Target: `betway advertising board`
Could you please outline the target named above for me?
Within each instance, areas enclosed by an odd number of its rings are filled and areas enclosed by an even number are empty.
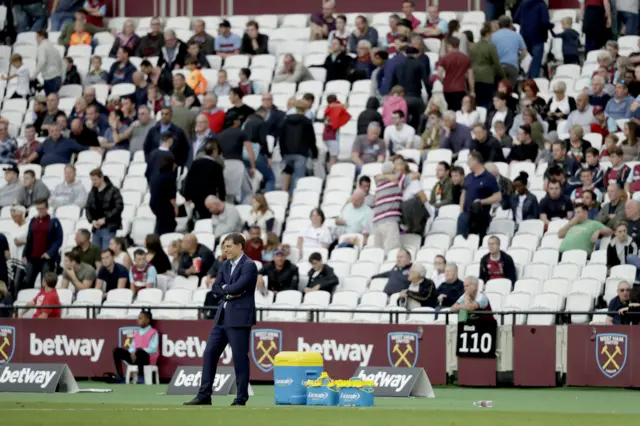
[[[445,327],[407,325],[282,323],[260,323],[252,329],[250,356],[252,380],[273,381],[274,356],[281,351],[318,352],[322,354],[326,371],[334,377],[350,377],[358,367],[383,366],[403,368],[424,368],[433,384],[446,384],[446,372]],[[95,377],[114,370],[112,352],[114,347],[126,347],[136,329],[129,320],[103,320],[79,321],[58,319],[30,320],[7,320],[0,323],[0,365],[10,362],[31,363],[64,363],[72,366],[75,377]],[[153,325],[159,330],[161,355],[158,363],[161,378],[172,378],[178,367],[201,365],[207,338],[212,326],[211,321],[184,321],[158,320]],[[227,346],[219,362],[220,366],[233,367],[231,348]]]

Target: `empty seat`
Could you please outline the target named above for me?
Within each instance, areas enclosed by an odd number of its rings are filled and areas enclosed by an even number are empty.
[[[514,286],[514,291],[517,292],[527,293],[534,296],[542,291],[542,287],[541,280],[534,278],[525,278],[517,280]]]
[[[566,312],[587,312],[592,310],[594,305],[594,300],[591,294],[585,293],[570,293],[567,298],[566,303]],[[571,314],[571,323],[589,323],[589,315],[585,314]]]
[[[352,321],[359,323],[376,323],[380,322],[381,318],[381,314],[373,312],[362,312],[365,311],[377,311],[381,309],[377,306],[361,305],[356,308],[356,312],[353,314]]]
[[[286,290],[280,292],[276,295],[275,304],[286,304],[294,307],[300,305],[302,301],[302,293],[296,290]]]
[[[578,265],[581,267],[587,264],[587,252],[583,250],[568,250],[562,254],[561,263],[569,263]]]
[[[501,294],[506,295],[510,293],[512,288],[512,284],[510,280],[505,278],[500,278],[498,279],[492,279],[488,281],[485,285],[485,291],[498,293]]]
[[[349,275],[343,281],[340,286],[341,290],[346,291],[353,291],[359,294],[363,294],[367,289],[368,278],[359,276]]]
[[[360,304],[364,306],[376,306],[380,308],[384,308],[387,304],[388,298],[387,294],[383,292],[377,292],[369,291],[371,292],[364,293],[361,298]]]
[[[633,284],[635,280],[637,269],[634,265],[618,265],[611,268],[610,278],[621,278],[625,280],[630,284]]]

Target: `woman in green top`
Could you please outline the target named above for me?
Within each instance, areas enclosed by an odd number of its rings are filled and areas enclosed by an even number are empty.
[[[493,96],[496,90],[496,82],[504,78],[504,73],[500,63],[496,47],[491,43],[492,31],[489,23],[485,22],[480,32],[481,38],[477,43],[474,43],[470,50],[470,55],[475,82],[476,104],[485,108],[490,109],[492,105]]]

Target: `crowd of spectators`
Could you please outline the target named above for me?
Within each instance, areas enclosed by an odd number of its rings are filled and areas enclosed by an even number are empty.
[[[563,79],[551,79],[549,90],[542,83],[559,63],[543,54],[548,37],[562,38],[564,64],[579,64],[585,61],[570,18],[562,21],[563,33],[554,33],[545,2],[525,0],[508,16],[491,1],[477,40],[455,20],[442,20],[437,6],[428,6],[425,23],[415,18],[413,1],[401,1],[402,12],[389,16],[389,33],[381,36],[364,15],[351,22],[336,12],[335,1],[325,1],[321,12],[311,17],[310,40],[327,40],[326,80],[371,80],[371,96],[357,120],[357,134],[349,151],[357,174],[378,162],[381,170],[372,177],[362,173],[349,201],[329,225],[322,208],[314,208],[295,245],[281,244],[274,225],[274,213],[262,195],[279,187],[293,195],[298,181],[311,173],[324,178],[336,161],[339,145],[347,143],[328,118],[322,124],[334,137],[317,139],[314,125],[318,100],[311,92],[290,100],[286,112],[274,106],[272,94],[244,67],[236,77],[219,68],[214,82],[202,75],[235,55],[268,55],[270,38],[250,19],[243,35],[235,34],[229,21],[222,19],[215,35],[203,20],[194,20],[192,38],[183,40],[154,17],[148,35],[139,36],[131,19],[113,32],[112,65],[103,70],[101,56],[92,57],[88,75],[80,75],[72,57],[63,57],[50,40],[38,1],[18,2],[13,10],[17,32],[37,32],[37,68],[31,76],[18,51],[11,58],[11,72],[5,78],[18,80],[11,97],[34,100],[33,117],[23,132],[24,144],[9,134],[9,120],[0,117],[0,162],[5,164],[5,184],[0,190],[0,207],[10,206],[16,233],[10,234],[16,249],[8,278],[10,292],[33,287],[37,276],[61,269],[60,287],[75,290],[156,287],[158,279],[195,276],[210,286],[224,257],[218,257],[191,232],[196,220],[211,219],[211,233],[217,239],[230,232],[247,232],[247,255],[261,264],[259,289],[276,291],[298,289],[299,275],[308,275],[305,291],[334,290],[340,282],[322,252],[359,244],[343,235],[359,234],[374,247],[398,251],[397,266],[373,278],[388,278],[386,294],[398,293],[407,306],[451,307],[464,293],[456,266],[436,257],[433,277],[402,248],[401,233],[424,235],[428,221],[437,218],[440,208],[459,205],[456,236],[487,235],[492,219],[503,213],[517,225],[538,218],[547,226],[556,219],[568,220],[558,232],[561,252],[578,249],[589,253],[606,243],[608,268],[625,263],[640,266],[639,142],[640,92],[638,53],[622,58],[613,37],[623,28],[625,36],[637,34],[637,14],[618,7],[614,29],[609,1],[581,4],[586,53],[601,49],[591,81],[578,93]],[[132,242],[119,236],[125,207],[119,185],[98,167],[90,172],[90,187],[77,180],[74,160],[87,150],[102,156],[118,151],[144,155],[150,207],[156,218],[154,231],[130,259],[126,247]],[[49,29],[60,32],[59,45],[95,47],[100,33],[105,32],[106,1],[55,0]],[[481,261],[479,279],[516,279],[514,263],[495,237],[488,241],[489,252]],[[66,252],[62,224],[52,212],[68,205],[80,208],[90,227],[76,231],[76,247]],[[300,83],[316,79],[313,71],[292,54],[284,54],[272,82]],[[21,173],[20,165],[64,166],[64,181],[49,189],[31,169]],[[60,89],[77,84],[85,85],[70,114],[60,107]],[[186,231],[181,240],[163,249],[158,236]],[[544,173],[505,174],[504,167],[524,165]],[[107,84],[112,92],[106,101],[98,98],[95,85]],[[436,150],[449,150],[450,158],[435,163],[428,157]],[[261,95],[261,105],[256,109],[242,102],[246,95]],[[274,167],[272,142],[278,147],[282,160],[281,168]],[[430,166],[436,179],[426,188],[423,177]],[[118,95],[118,85],[132,83],[134,90]],[[309,271],[297,271],[298,259],[311,263]],[[248,217],[242,216],[238,205],[251,205]],[[44,96],[33,89],[40,76]],[[188,78],[174,70],[190,70]],[[223,96],[228,109],[217,106]],[[328,103],[339,102],[329,93]]]

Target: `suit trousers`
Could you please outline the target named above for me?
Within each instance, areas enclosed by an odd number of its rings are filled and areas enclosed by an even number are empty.
[[[203,357],[202,381],[197,398],[200,399],[210,398],[217,368],[217,363],[227,344],[231,345],[234,367],[236,378],[237,392],[236,401],[246,402],[249,398],[248,391],[250,368],[248,353],[251,330],[251,327],[230,327],[224,326],[224,307],[220,317],[219,324],[215,324],[208,337],[206,346]]]

